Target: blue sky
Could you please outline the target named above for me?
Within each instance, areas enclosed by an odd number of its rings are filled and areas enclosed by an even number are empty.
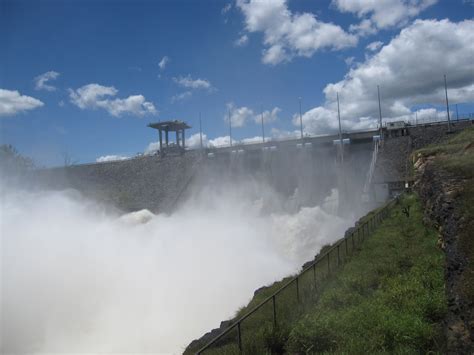
[[[333,132],[335,125],[335,92],[340,93],[344,130],[363,129],[376,126],[376,85],[380,83],[384,119],[412,119],[416,111],[419,118],[443,117],[443,74],[447,73],[452,104],[458,104],[459,113],[474,112],[473,23],[474,2],[459,0],[386,0],[379,7],[368,1],[342,0],[204,1],[1,1],[0,6],[0,35],[2,51],[0,58],[0,110],[1,143],[13,144],[21,153],[33,157],[39,165],[62,165],[65,156],[80,163],[91,162],[103,156],[130,156],[143,151],[158,138],[155,131],[145,126],[150,122],[172,119],[184,119],[194,128],[187,133],[188,139],[198,132],[200,111],[207,143],[225,142],[229,124],[224,119],[229,108],[232,112],[233,138],[238,140],[262,135],[258,118],[263,109],[267,136],[281,137],[294,134],[297,129],[298,97],[302,97],[305,134],[321,134]]]

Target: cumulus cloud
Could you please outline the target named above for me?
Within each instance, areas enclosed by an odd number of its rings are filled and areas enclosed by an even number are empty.
[[[254,116],[254,111],[249,108],[244,106],[240,107],[236,107],[232,102],[227,104],[228,111],[224,117],[225,122],[229,122],[229,112],[230,114],[230,118],[232,127],[242,127],[246,124],[248,120]]]
[[[264,123],[270,123],[274,122],[278,119],[278,115],[281,111],[282,110],[278,107],[274,107],[270,112],[270,110],[266,110],[259,114],[255,115],[254,119],[256,123],[261,123],[262,117],[263,114],[263,119]]]
[[[361,23],[356,24],[352,24],[349,28],[350,32],[356,33],[359,36],[366,36],[371,35],[377,33],[377,30],[371,20],[366,19],[359,22]]]
[[[82,109],[103,109],[113,116],[118,117],[127,114],[141,116],[149,114],[153,115],[158,113],[153,103],[147,101],[143,95],[132,95],[124,99],[116,98],[111,98],[117,95],[118,90],[111,86],[110,87],[104,86],[95,83],[91,83],[75,90],[69,88],[69,95],[71,103]]]
[[[338,132],[338,122],[337,111],[319,106],[321,107],[316,107],[306,112],[302,116],[303,126],[305,134],[319,135],[320,134],[329,134]],[[355,120],[348,118],[341,118],[341,126],[343,131],[364,130],[377,127],[377,120],[371,119],[366,117]],[[296,126],[300,126],[300,119],[299,114],[293,115],[292,123]]]
[[[251,144],[258,143],[262,143],[263,139],[263,137],[261,136],[256,136],[248,138],[243,138],[240,142],[240,143],[245,144]],[[266,136],[265,141],[269,140],[268,139]]]
[[[58,78],[60,74],[61,73],[59,73],[55,71],[49,71],[47,72],[42,74],[38,76],[34,79],[35,85],[35,89],[38,90],[55,91],[57,88],[47,83]]]
[[[292,131],[283,130],[276,128],[272,128],[271,131],[271,136],[276,139],[282,139],[299,138],[300,136],[300,130],[296,130]]]
[[[115,155],[104,155],[106,156],[102,156],[96,159],[96,162],[100,163],[103,162],[119,161],[129,159],[131,158],[127,156]]]
[[[249,39],[248,37],[249,36],[245,34],[241,36],[234,42],[234,45],[238,47],[242,47],[246,45],[247,44]]]
[[[169,63],[170,59],[168,56],[164,56],[160,61],[158,65],[160,69],[160,70],[164,70],[168,63]]]
[[[230,144],[230,136],[223,136],[212,139],[211,138],[208,142],[208,146],[210,147],[229,146]],[[235,140],[232,141],[235,142]]]
[[[151,155],[159,151],[159,142],[157,141],[158,142],[153,142],[149,143],[149,144],[146,148],[144,152],[145,155]]]
[[[43,106],[45,104],[43,102],[30,96],[22,95],[16,90],[12,90],[0,89],[0,117],[5,117],[12,116],[25,111],[32,110]]]
[[[179,94],[172,96],[171,101],[173,103],[185,100],[191,97],[192,96],[192,92],[190,91],[186,91]]]
[[[226,4],[223,8],[222,7],[221,14],[223,14],[223,15],[228,13],[232,8],[232,3],[230,3]]]
[[[355,57],[353,56],[347,58],[343,61],[345,62],[347,66],[351,66],[353,65],[355,61]]]
[[[323,133],[334,129],[337,124],[336,111],[336,93],[339,93],[341,101],[341,118],[346,129],[359,129],[376,126],[378,114],[377,85],[380,85],[382,104],[382,114],[385,119],[412,115],[412,106],[429,104],[442,105],[445,99],[443,73],[447,73],[449,95],[451,103],[472,102],[474,97],[474,72],[472,68],[472,53],[474,53],[474,21],[468,20],[457,23],[446,20],[416,20],[413,24],[404,29],[378,52],[350,70],[341,81],[327,85],[324,90],[326,100],[324,106],[314,108],[303,115],[304,127],[314,134]]]
[[[208,90],[212,89],[212,87],[211,83],[207,80],[198,78],[199,79],[194,79],[189,75],[184,77],[182,76],[173,78],[173,81],[180,86],[189,89],[208,89]]]
[[[237,6],[245,16],[245,27],[248,32],[263,32],[265,47],[262,60],[265,64],[275,65],[290,60],[296,56],[311,57],[316,51],[324,49],[337,50],[357,45],[357,39],[355,35],[345,32],[340,26],[330,23],[319,21],[313,13],[294,14],[288,9],[286,0],[237,0]]]
[[[383,42],[379,41],[374,41],[367,45],[366,48],[367,49],[371,51],[376,51],[380,49],[383,45]]]
[[[396,26],[406,25],[409,20],[415,17],[421,12],[427,8],[435,4],[438,0],[381,0],[377,1],[369,0],[333,0],[332,3],[339,11],[353,13],[363,20],[359,24],[352,27],[351,30],[361,35],[373,34],[379,29],[384,29]]]
[[[200,148],[200,133],[194,133],[196,134],[192,134],[189,138],[186,139],[186,147],[190,148],[191,149],[196,149]],[[202,136],[202,141],[203,147],[208,147],[209,141],[208,143],[207,135],[203,133]]]

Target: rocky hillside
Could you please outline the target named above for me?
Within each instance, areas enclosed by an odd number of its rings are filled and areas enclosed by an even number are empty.
[[[407,129],[408,135],[396,137],[386,138],[379,152],[374,175],[374,182],[379,183],[398,181],[406,181],[410,179],[411,171],[410,155],[416,150],[431,144],[437,144],[446,138],[447,124],[441,124],[439,125],[427,126],[419,125],[421,126],[410,127]],[[461,121],[452,123],[451,128],[453,132],[458,132],[472,125],[470,121]]]
[[[415,170],[415,188],[424,202],[425,210],[425,220],[435,226],[439,232],[440,243],[446,254],[445,278],[448,301],[448,314],[445,324],[445,329],[449,353],[472,353],[474,349],[474,202],[474,128],[471,128],[429,147],[419,150],[414,154],[413,159]]]

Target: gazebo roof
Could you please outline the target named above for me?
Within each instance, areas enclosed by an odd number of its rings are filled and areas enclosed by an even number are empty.
[[[183,121],[177,120],[174,120],[170,121],[166,121],[148,124],[148,127],[160,130],[175,131],[192,128],[188,124]]]

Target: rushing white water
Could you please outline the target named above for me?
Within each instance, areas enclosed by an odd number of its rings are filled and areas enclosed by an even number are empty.
[[[262,214],[260,204],[238,193],[214,196],[207,192],[190,201],[171,216],[156,215],[143,211],[123,216],[112,214],[100,206],[69,192],[24,192],[11,190],[1,197],[1,353],[65,352],[70,353],[127,352],[180,353],[189,342],[233,315],[235,311],[249,300],[255,289],[296,271],[302,263],[312,258],[322,246],[339,238],[352,221],[342,220],[319,207],[305,208],[294,214]]]

